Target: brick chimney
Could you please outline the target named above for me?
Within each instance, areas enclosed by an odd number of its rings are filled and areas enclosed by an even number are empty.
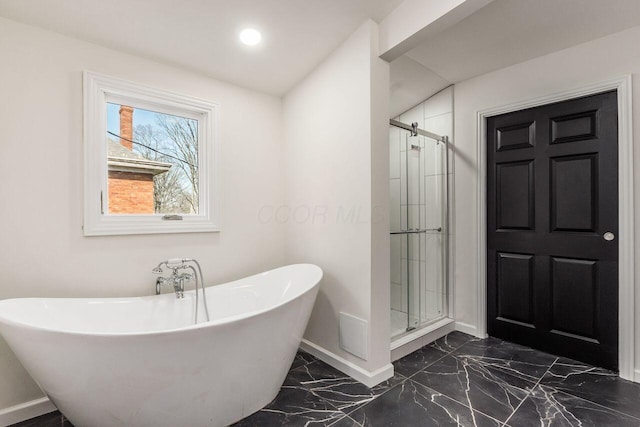
[[[120,141],[121,145],[131,151],[133,150],[133,145],[131,141],[133,140],[133,107],[122,105],[119,111],[120,119],[120,134],[121,138]],[[126,139],[130,141],[124,140]]]

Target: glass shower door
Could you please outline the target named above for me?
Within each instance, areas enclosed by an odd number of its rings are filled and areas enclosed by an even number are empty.
[[[391,336],[397,336],[406,332],[409,323],[408,306],[408,287],[406,286],[408,278],[408,265],[406,261],[406,255],[408,251],[408,237],[403,231],[406,227],[407,214],[406,205],[406,138],[409,132],[395,127],[390,127],[390,213],[391,273]]]
[[[424,210],[420,217],[422,234],[421,253],[420,258],[424,272],[424,276],[420,285],[422,290],[421,303],[421,324],[427,324],[447,316],[448,290],[447,286],[448,264],[448,227],[447,218],[448,212],[447,163],[446,152],[447,148],[445,144],[430,138],[422,137],[424,144],[424,167],[422,171],[421,179],[424,185],[422,192],[424,201],[422,205]]]
[[[391,336],[397,336],[446,316],[446,246],[447,242],[446,221],[446,164],[444,144],[422,136],[411,136],[410,132],[401,129],[391,128],[390,139],[391,247]]]
[[[421,210],[424,210],[423,204],[424,200],[424,182],[421,178],[424,161],[424,144],[423,137],[417,136],[413,137],[408,132],[405,136],[405,150],[403,154],[404,159],[403,166],[406,184],[405,206],[402,213],[404,217],[402,230],[406,233],[406,252],[403,260],[406,267],[407,274],[403,281],[403,285],[407,288],[406,292],[407,322],[407,331],[416,328],[421,322],[422,315],[421,304],[423,287],[421,286],[422,272],[422,231]]]

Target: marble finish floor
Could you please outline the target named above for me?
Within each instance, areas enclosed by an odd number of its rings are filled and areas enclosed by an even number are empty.
[[[640,385],[618,378],[615,373],[493,338],[480,340],[457,331],[395,362],[395,377],[370,389],[308,354],[299,352],[279,394],[274,401],[258,412],[232,426],[235,427],[308,426],[357,427],[398,426],[471,426],[520,427],[533,426],[550,427],[593,426],[640,427]],[[72,425],[59,413],[52,413],[16,425],[23,427]]]

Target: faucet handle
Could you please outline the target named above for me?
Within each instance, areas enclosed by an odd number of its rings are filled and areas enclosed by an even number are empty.
[[[160,295],[161,291],[162,285],[164,285],[165,279],[164,277],[158,277],[156,280],[156,295]]]

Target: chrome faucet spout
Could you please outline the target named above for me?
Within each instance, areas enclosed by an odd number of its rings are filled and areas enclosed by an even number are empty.
[[[184,298],[184,282],[190,280],[195,279],[195,294],[196,298],[195,319],[196,324],[198,320],[198,287],[199,283],[203,294],[203,302],[207,321],[210,320],[203,280],[202,270],[197,260],[185,258],[175,258],[160,262],[152,271],[155,274],[163,274],[162,266],[166,267],[172,271],[171,275],[168,277],[159,276],[156,281],[156,294],[160,294],[162,286],[173,286],[177,299]],[[193,274],[185,272],[180,270],[191,270]]]

